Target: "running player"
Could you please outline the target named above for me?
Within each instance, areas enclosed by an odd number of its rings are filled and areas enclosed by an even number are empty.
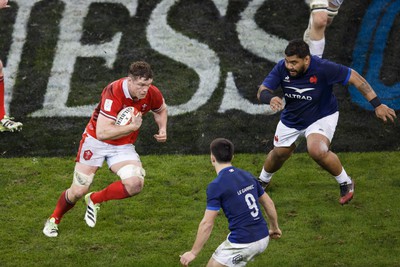
[[[139,129],[142,123],[142,116],[151,111],[158,126],[158,133],[153,136],[159,142],[166,142],[167,136],[167,108],[162,93],[152,84],[153,78],[153,73],[149,64],[145,62],[140,61],[130,64],[128,77],[124,77],[109,84],[102,92],[101,99],[84,131],[76,159],[76,163],[71,186],[62,193],[53,212],[48,219],[43,230],[44,234],[49,237],[58,237],[58,226],[64,214],[74,207],[75,203],[84,196],[87,206],[84,218],[88,226],[92,227],[96,226],[97,214],[101,203],[110,200],[124,199],[140,193],[144,184],[145,171],[143,167],[134,145],[139,133]],[[96,172],[102,165],[105,160],[111,171],[119,176],[120,180],[109,185],[101,191],[88,193],[91,184]],[[134,116],[131,123],[123,126],[115,124],[118,112],[129,105],[140,111],[139,116]]]
[[[268,186],[273,174],[280,169],[296,148],[296,142],[301,135],[306,137],[308,154],[323,168],[335,177],[340,186],[340,204],[346,204],[353,198],[354,190],[354,181],[348,176],[336,154],[329,149],[335,130],[339,116],[337,100],[332,91],[332,85],[337,84],[353,84],[374,108],[376,116],[385,122],[389,120],[394,122],[396,115],[395,111],[383,104],[367,81],[353,69],[310,55],[309,46],[302,40],[292,40],[285,49],[285,58],[278,62],[259,87],[257,96],[261,103],[269,104],[272,110],[276,111],[284,109],[281,114],[281,118],[276,129],[274,140],[274,147],[267,156],[259,178],[264,188]],[[286,103],[283,107],[283,100],[279,97],[273,95],[273,91],[280,87],[282,88]]]

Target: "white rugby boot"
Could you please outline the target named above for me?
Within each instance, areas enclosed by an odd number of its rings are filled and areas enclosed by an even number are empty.
[[[354,193],[355,183],[353,179],[349,184],[346,182],[340,184],[340,196],[339,203],[342,205],[347,204],[353,199]]]
[[[58,226],[55,222],[55,218],[49,218],[46,222],[44,227],[43,229],[43,233],[48,237],[57,237],[58,235]]]
[[[97,213],[100,208],[100,204],[94,204],[90,198],[90,195],[94,192],[92,192],[85,195],[85,201],[87,206],[84,218],[85,221],[89,227],[95,227],[97,218]]]
[[[0,132],[8,131],[12,132],[16,131],[20,131],[21,130],[23,125],[21,122],[16,122],[12,120],[15,118],[10,117],[6,115],[5,115],[3,119],[1,121],[0,128]]]

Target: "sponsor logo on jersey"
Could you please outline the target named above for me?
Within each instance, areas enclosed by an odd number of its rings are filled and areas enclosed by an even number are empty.
[[[315,88],[299,88],[286,86],[285,88],[294,90],[296,92],[300,94],[301,94],[308,91],[315,90]]]
[[[297,99],[311,101],[312,99],[312,97],[310,96],[304,96],[296,94],[293,94],[285,93],[285,97],[293,99]]]
[[[293,99],[297,99],[311,101],[312,99],[312,97],[310,96],[304,96],[300,94],[310,91],[315,90],[315,88],[299,88],[286,86],[285,89],[289,89],[294,90],[294,91],[299,94],[288,93],[284,93],[285,97]]]

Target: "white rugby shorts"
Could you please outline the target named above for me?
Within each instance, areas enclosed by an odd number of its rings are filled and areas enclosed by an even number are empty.
[[[245,266],[246,264],[254,259],[254,257],[266,250],[269,242],[269,236],[252,243],[244,244],[232,243],[227,239],[216,249],[212,256],[214,260],[226,266],[234,266],[236,267],[241,266]]]
[[[93,166],[101,167],[106,159],[109,168],[114,164],[129,160],[139,161],[140,163],[140,158],[138,154],[135,149],[135,146],[131,144],[121,145],[112,145],[98,140],[94,138],[86,133],[84,133],[82,138],[77,156],[76,161],[82,163],[86,165]]]
[[[339,116],[339,112],[338,111],[333,114],[329,115],[318,120],[306,128],[307,129],[299,130],[285,126],[280,120],[277,126],[274,138],[274,147],[290,147],[293,143],[297,143],[300,141],[299,138],[307,138],[309,134],[316,133],[321,134],[328,138],[331,143],[334,135],[338,120]]]

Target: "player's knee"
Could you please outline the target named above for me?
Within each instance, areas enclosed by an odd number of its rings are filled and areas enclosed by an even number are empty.
[[[145,171],[141,166],[138,166],[133,164],[129,164],[124,166],[118,170],[117,174],[121,179],[126,189],[131,196],[139,193],[142,191],[144,183]]]
[[[75,203],[89,192],[89,187],[79,186],[72,185],[68,190],[67,197],[70,202]]]
[[[319,161],[323,159],[328,155],[329,149],[327,145],[325,143],[321,142],[322,143],[316,143],[308,144],[307,147],[308,153],[312,159],[316,160],[314,161]]]
[[[142,190],[144,185],[144,180],[136,177],[133,177],[128,179],[122,180],[122,182],[124,185],[126,190],[129,194],[131,196],[139,194]]]
[[[273,157],[275,162],[281,162],[279,163],[285,162],[292,154],[294,152],[289,149],[273,149],[271,152],[271,157]]]
[[[146,174],[144,169],[140,166],[138,166],[133,164],[129,164],[124,166],[117,171],[117,175],[123,180],[128,179],[133,177],[137,177],[143,180]]]
[[[73,184],[77,186],[78,187],[86,187],[88,188],[91,184],[93,180],[95,174],[93,173],[88,175],[79,171],[75,170],[74,169],[73,180]]]

